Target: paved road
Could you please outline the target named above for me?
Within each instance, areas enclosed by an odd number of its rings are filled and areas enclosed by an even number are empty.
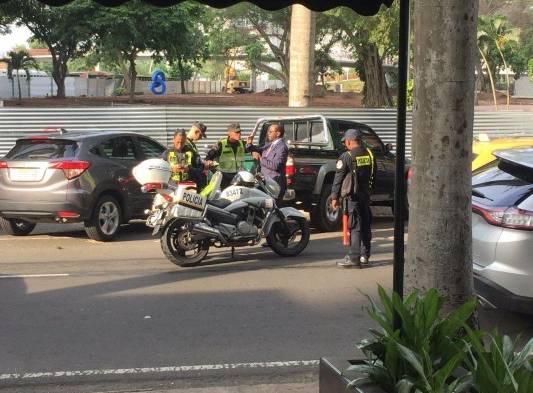
[[[343,256],[339,234],[313,234],[310,246],[300,257],[280,259],[267,248],[255,247],[237,251],[236,260],[232,261],[226,249],[214,249],[204,266],[185,269],[174,266],[163,257],[157,240],[152,238],[142,223],[127,226],[119,241],[107,243],[89,241],[79,226],[59,227],[60,232],[49,234],[50,226],[41,226],[30,236],[22,238],[0,236],[1,274],[17,276],[0,279],[0,306],[3,312],[0,365],[1,383],[35,382],[36,378],[20,380],[21,374],[47,372],[41,379],[53,381],[62,376],[58,372],[84,370],[108,370],[108,378],[115,376],[125,379],[133,376],[115,372],[124,369],[206,365],[215,375],[217,366],[266,362],[261,372],[252,371],[248,365],[229,374],[283,375],[282,369],[289,374],[298,371],[304,380],[315,374],[316,366],[311,363],[274,367],[281,361],[314,361],[327,353],[350,357],[355,343],[371,324],[361,307],[366,302],[361,292],[375,294],[376,282],[391,286],[392,232],[390,220],[382,219],[377,222],[375,233],[375,267],[363,270],[337,269],[334,263]],[[92,380],[104,378],[92,375]]]
[[[267,383],[316,383],[316,359],[325,355],[352,357],[354,344],[364,336],[372,324],[361,307],[367,303],[363,293],[376,294],[376,282],[390,288],[392,271],[392,221],[382,217],[375,224],[373,267],[364,270],[335,268],[335,262],[344,256],[338,233],[314,234],[307,250],[297,258],[279,258],[268,249],[257,247],[238,250],[235,260],[231,260],[227,249],[213,249],[204,266],[184,269],[174,266],[163,257],[157,239],[152,239],[142,223],[126,226],[118,242],[100,243],[88,240],[80,226],[39,226],[33,235],[23,238],[0,236],[1,261],[0,306],[2,313],[0,341],[0,387],[19,392],[89,392],[128,389],[182,387]],[[52,384],[44,391],[41,383]]]

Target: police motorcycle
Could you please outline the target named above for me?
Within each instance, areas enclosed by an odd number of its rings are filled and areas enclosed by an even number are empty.
[[[133,169],[133,175],[142,186],[143,192],[155,192],[152,209],[148,211],[146,225],[153,228],[153,235],[161,234],[160,242],[163,253],[174,264],[185,267],[198,265],[207,255],[210,247],[231,247],[232,253],[235,247],[254,246],[265,236],[269,247],[280,256],[291,257],[300,254],[307,246],[310,236],[309,226],[303,213],[291,207],[280,208],[275,204],[281,188],[274,181],[259,174],[255,175],[249,172],[241,171],[236,174],[230,186],[221,191],[222,172],[215,172],[208,186],[209,193],[197,193],[195,183],[181,183],[176,186],[169,185],[171,170],[168,162],[158,159],[150,159],[143,162]]]

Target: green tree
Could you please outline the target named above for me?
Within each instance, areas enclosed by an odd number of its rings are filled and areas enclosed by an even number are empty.
[[[375,107],[392,106],[392,98],[387,85],[383,68],[384,59],[395,57],[398,49],[397,44],[398,40],[397,33],[398,13],[399,9],[397,1],[390,8],[381,10],[377,15],[370,17],[362,17],[346,7],[340,7],[326,13],[332,19],[332,23],[342,32],[342,42],[344,46],[350,49],[358,60],[358,71],[361,79],[364,83],[363,96],[363,103],[368,107]]]
[[[29,73],[30,68],[36,69],[38,66],[34,58],[31,57],[26,50],[17,49],[19,50],[8,51],[8,58],[0,59],[0,61],[7,63],[8,67],[8,75],[13,82],[13,72],[16,71],[17,82],[18,88],[18,92],[19,100],[22,100],[22,95],[20,81],[20,71],[24,69],[27,80],[28,86],[28,95],[30,95],[29,85],[31,80],[30,71]]]
[[[57,86],[57,97],[65,98],[65,79],[68,73],[68,61],[80,57],[90,49],[92,32],[89,24],[95,9],[94,3],[90,0],[78,0],[62,7],[51,7],[43,4],[36,0],[14,0],[0,5],[0,11],[14,19],[16,24],[26,26],[33,34],[32,38],[44,43],[52,55],[52,76]]]
[[[478,40],[482,40],[492,43],[496,49],[503,64],[503,69],[505,73],[507,88],[507,108],[509,108],[510,100],[510,84],[508,72],[509,68],[503,51],[513,45],[518,44],[519,38],[519,31],[516,29],[509,26],[506,18],[502,15],[496,15],[492,17],[480,17],[478,23]]]
[[[137,74],[136,61],[139,52],[150,51],[154,59],[160,60],[163,55],[170,63],[179,60],[195,63],[201,56],[189,47],[193,45],[196,50],[200,46],[197,42],[202,38],[198,32],[199,27],[196,22],[202,7],[192,3],[186,2],[175,6],[164,8],[149,5],[139,0],[132,0],[118,7],[110,8],[101,7],[94,20],[95,29],[97,33],[96,40],[96,49],[100,56],[108,62],[116,62],[123,71],[125,84],[129,92],[130,100],[134,97]]]
[[[234,60],[239,56],[250,62],[255,69],[269,74],[280,80],[287,86],[290,67],[289,63],[290,35],[290,7],[276,11],[267,11],[253,5],[242,3],[217,12],[210,35],[210,44],[213,56],[221,56],[225,59],[226,67],[231,67]],[[256,42],[262,49],[262,56],[246,57],[245,47]],[[270,63],[277,63],[280,68],[274,67]]]
[[[212,14],[207,7],[191,2],[186,2],[178,6],[171,7],[167,9],[167,17],[159,25],[157,31],[158,39],[154,41],[153,49],[155,52],[155,58],[160,59],[164,58],[170,65],[172,75],[180,79],[182,94],[186,94],[185,81],[190,79],[194,73],[209,56],[209,50],[207,36],[204,32],[211,23],[213,18]]]

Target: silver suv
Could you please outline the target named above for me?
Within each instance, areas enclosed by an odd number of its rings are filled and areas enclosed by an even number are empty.
[[[477,293],[496,306],[520,312],[533,314],[533,149],[517,149],[497,152],[493,153],[498,159],[474,172],[472,184],[472,222],[474,275]]]
[[[126,223],[131,219],[143,217],[143,211],[150,206],[151,195],[141,193],[140,186],[134,179],[131,173],[132,168],[140,161],[150,158],[159,158],[165,149],[161,144],[150,138],[133,133],[115,132],[67,132],[63,130],[56,133],[48,133],[19,139],[14,146],[0,162],[0,226],[4,232],[14,235],[28,235],[38,222],[83,222],[88,236],[92,239],[100,241],[109,241],[117,235],[121,224]]]

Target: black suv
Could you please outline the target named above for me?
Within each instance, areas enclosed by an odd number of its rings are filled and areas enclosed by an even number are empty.
[[[25,235],[30,233],[38,222],[84,222],[86,231],[90,238],[101,241],[108,241],[116,236],[122,224],[133,218],[142,218],[144,210],[150,206],[152,195],[141,193],[140,186],[134,179],[131,173],[132,168],[141,161],[150,158],[159,158],[165,149],[161,144],[150,138],[133,133],[117,132],[68,132],[63,130],[56,133],[48,133],[19,139],[14,146],[0,162],[0,226],[6,233],[14,235]]]
[[[330,194],[338,157],[346,150],[341,140],[347,129],[357,129],[362,131],[364,135],[364,141],[374,154],[377,164],[377,170],[372,199],[372,205],[388,206],[393,207],[394,184],[395,174],[395,155],[391,153],[392,145],[383,143],[377,134],[367,125],[356,122],[324,117],[320,115],[307,116],[276,118],[265,118],[259,119],[253,131],[254,135],[259,132],[259,144],[263,144],[266,140],[266,132],[269,125],[273,123],[282,123],[285,129],[284,139],[289,146],[290,150],[286,172],[288,183],[288,190],[285,196],[285,201],[311,213],[312,220],[317,227],[326,231],[331,231],[337,229],[340,223],[340,213],[331,209]]]

